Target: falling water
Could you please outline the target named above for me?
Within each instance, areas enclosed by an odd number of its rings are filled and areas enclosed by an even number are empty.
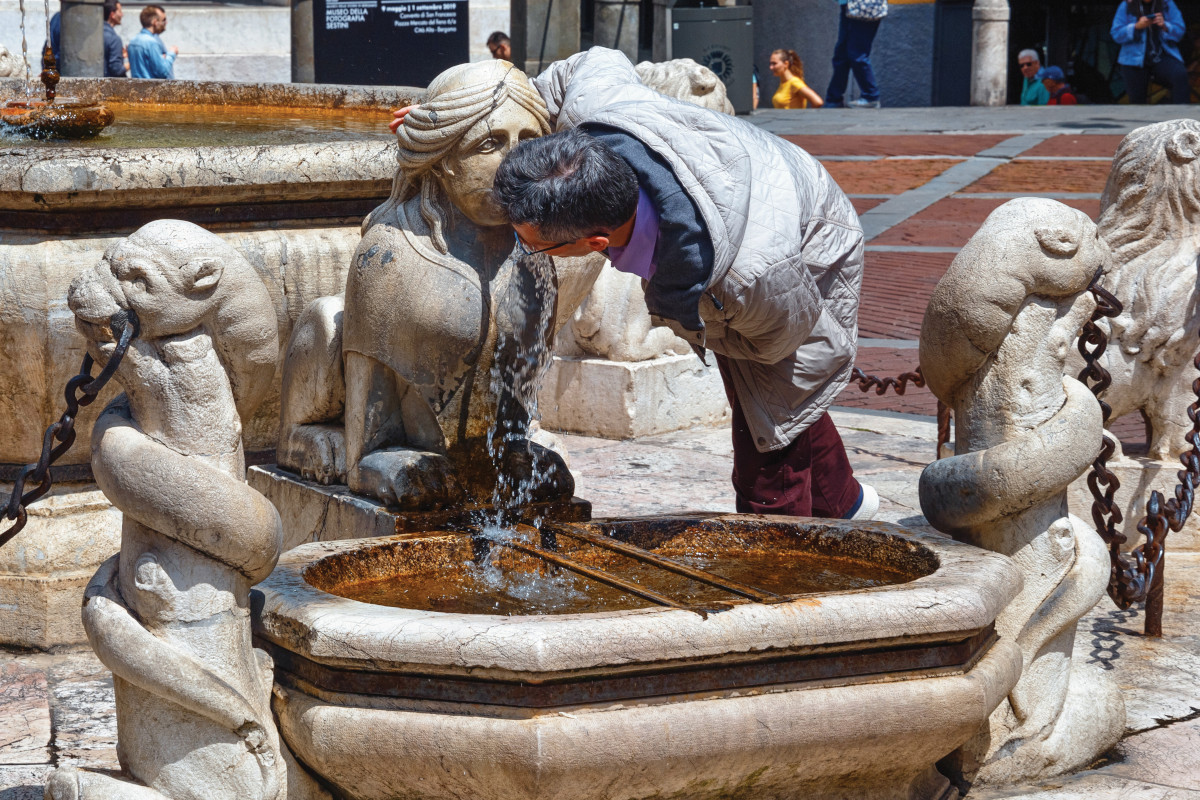
[[[26,17],[25,0],[19,0],[21,39],[22,56],[25,72],[26,95],[32,97],[31,70],[28,55],[27,39],[26,34]]]
[[[538,418],[538,388],[550,361],[558,286],[552,258],[542,254],[520,256],[515,263],[505,310],[513,325],[501,327],[490,375],[491,394],[499,399],[497,412],[487,434],[487,450],[498,475],[490,509],[481,520],[484,537],[496,543],[516,537],[515,523],[520,519],[537,529],[543,520],[518,511],[531,505],[539,487],[551,480],[555,465],[530,457],[531,470],[508,469],[513,451],[528,450],[531,423]],[[522,601],[537,596],[543,606],[553,606],[556,599],[564,603],[578,598],[577,580],[557,570],[505,574],[497,565],[494,552],[477,566],[482,584]]]

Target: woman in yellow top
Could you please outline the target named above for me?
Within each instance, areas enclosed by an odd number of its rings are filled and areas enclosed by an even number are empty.
[[[769,69],[780,81],[780,85],[772,99],[775,108],[805,109],[811,107],[818,108],[824,105],[823,97],[807,86],[803,79],[804,71],[802,62],[794,50],[774,50],[770,57]]]

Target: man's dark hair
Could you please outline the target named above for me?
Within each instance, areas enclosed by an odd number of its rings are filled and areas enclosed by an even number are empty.
[[[542,238],[557,241],[572,241],[592,235],[611,233],[635,215],[638,201],[638,184],[632,168],[607,145],[577,128],[522,142],[509,153],[498,168],[493,185],[493,194],[511,224],[530,224],[537,228]]]
[[[494,31],[487,39],[486,44],[490,49],[505,43],[509,43],[510,39],[508,35],[501,31]]]
[[[107,23],[120,4],[119,0],[105,0],[103,7],[103,18]]]
[[[148,29],[151,23],[155,20],[159,13],[165,13],[165,9],[161,6],[157,5],[148,5],[140,11],[139,20],[142,27]]]

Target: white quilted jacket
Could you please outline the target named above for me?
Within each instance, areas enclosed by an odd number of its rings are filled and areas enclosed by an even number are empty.
[[[863,237],[856,211],[825,169],[803,150],[740,119],[662,96],[642,84],[629,60],[621,52],[597,47],[553,64],[532,82],[545,101],[558,131],[592,121],[626,131],[663,157],[698,208],[713,240],[715,264],[707,294],[699,303],[706,331],[688,331],[669,320],[662,320],[686,340],[731,358],[733,384],[759,451],[781,449],[821,416],[848,381],[857,344],[857,318],[863,266]]]

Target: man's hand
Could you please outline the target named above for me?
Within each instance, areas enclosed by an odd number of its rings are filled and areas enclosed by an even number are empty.
[[[177,56],[179,53],[179,48],[176,46],[171,46],[170,50]]]
[[[404,119],[409,112],[418,107],[418,103],[405,107],[401,108],[393,112],[394,119],[389,124],[389,128],[393,134],[397,132],[399,128],[403,123]]]
[[[1155,14],[1154,24],[1158,27],[1165,29],[1166,25],[1165,19],[1163,13]]]
[[[1137,21],[1134,26],[1136,30],[1142,30],[1150,26],[1152,22],[1150,18],[1146,16],[1141,16]]]

